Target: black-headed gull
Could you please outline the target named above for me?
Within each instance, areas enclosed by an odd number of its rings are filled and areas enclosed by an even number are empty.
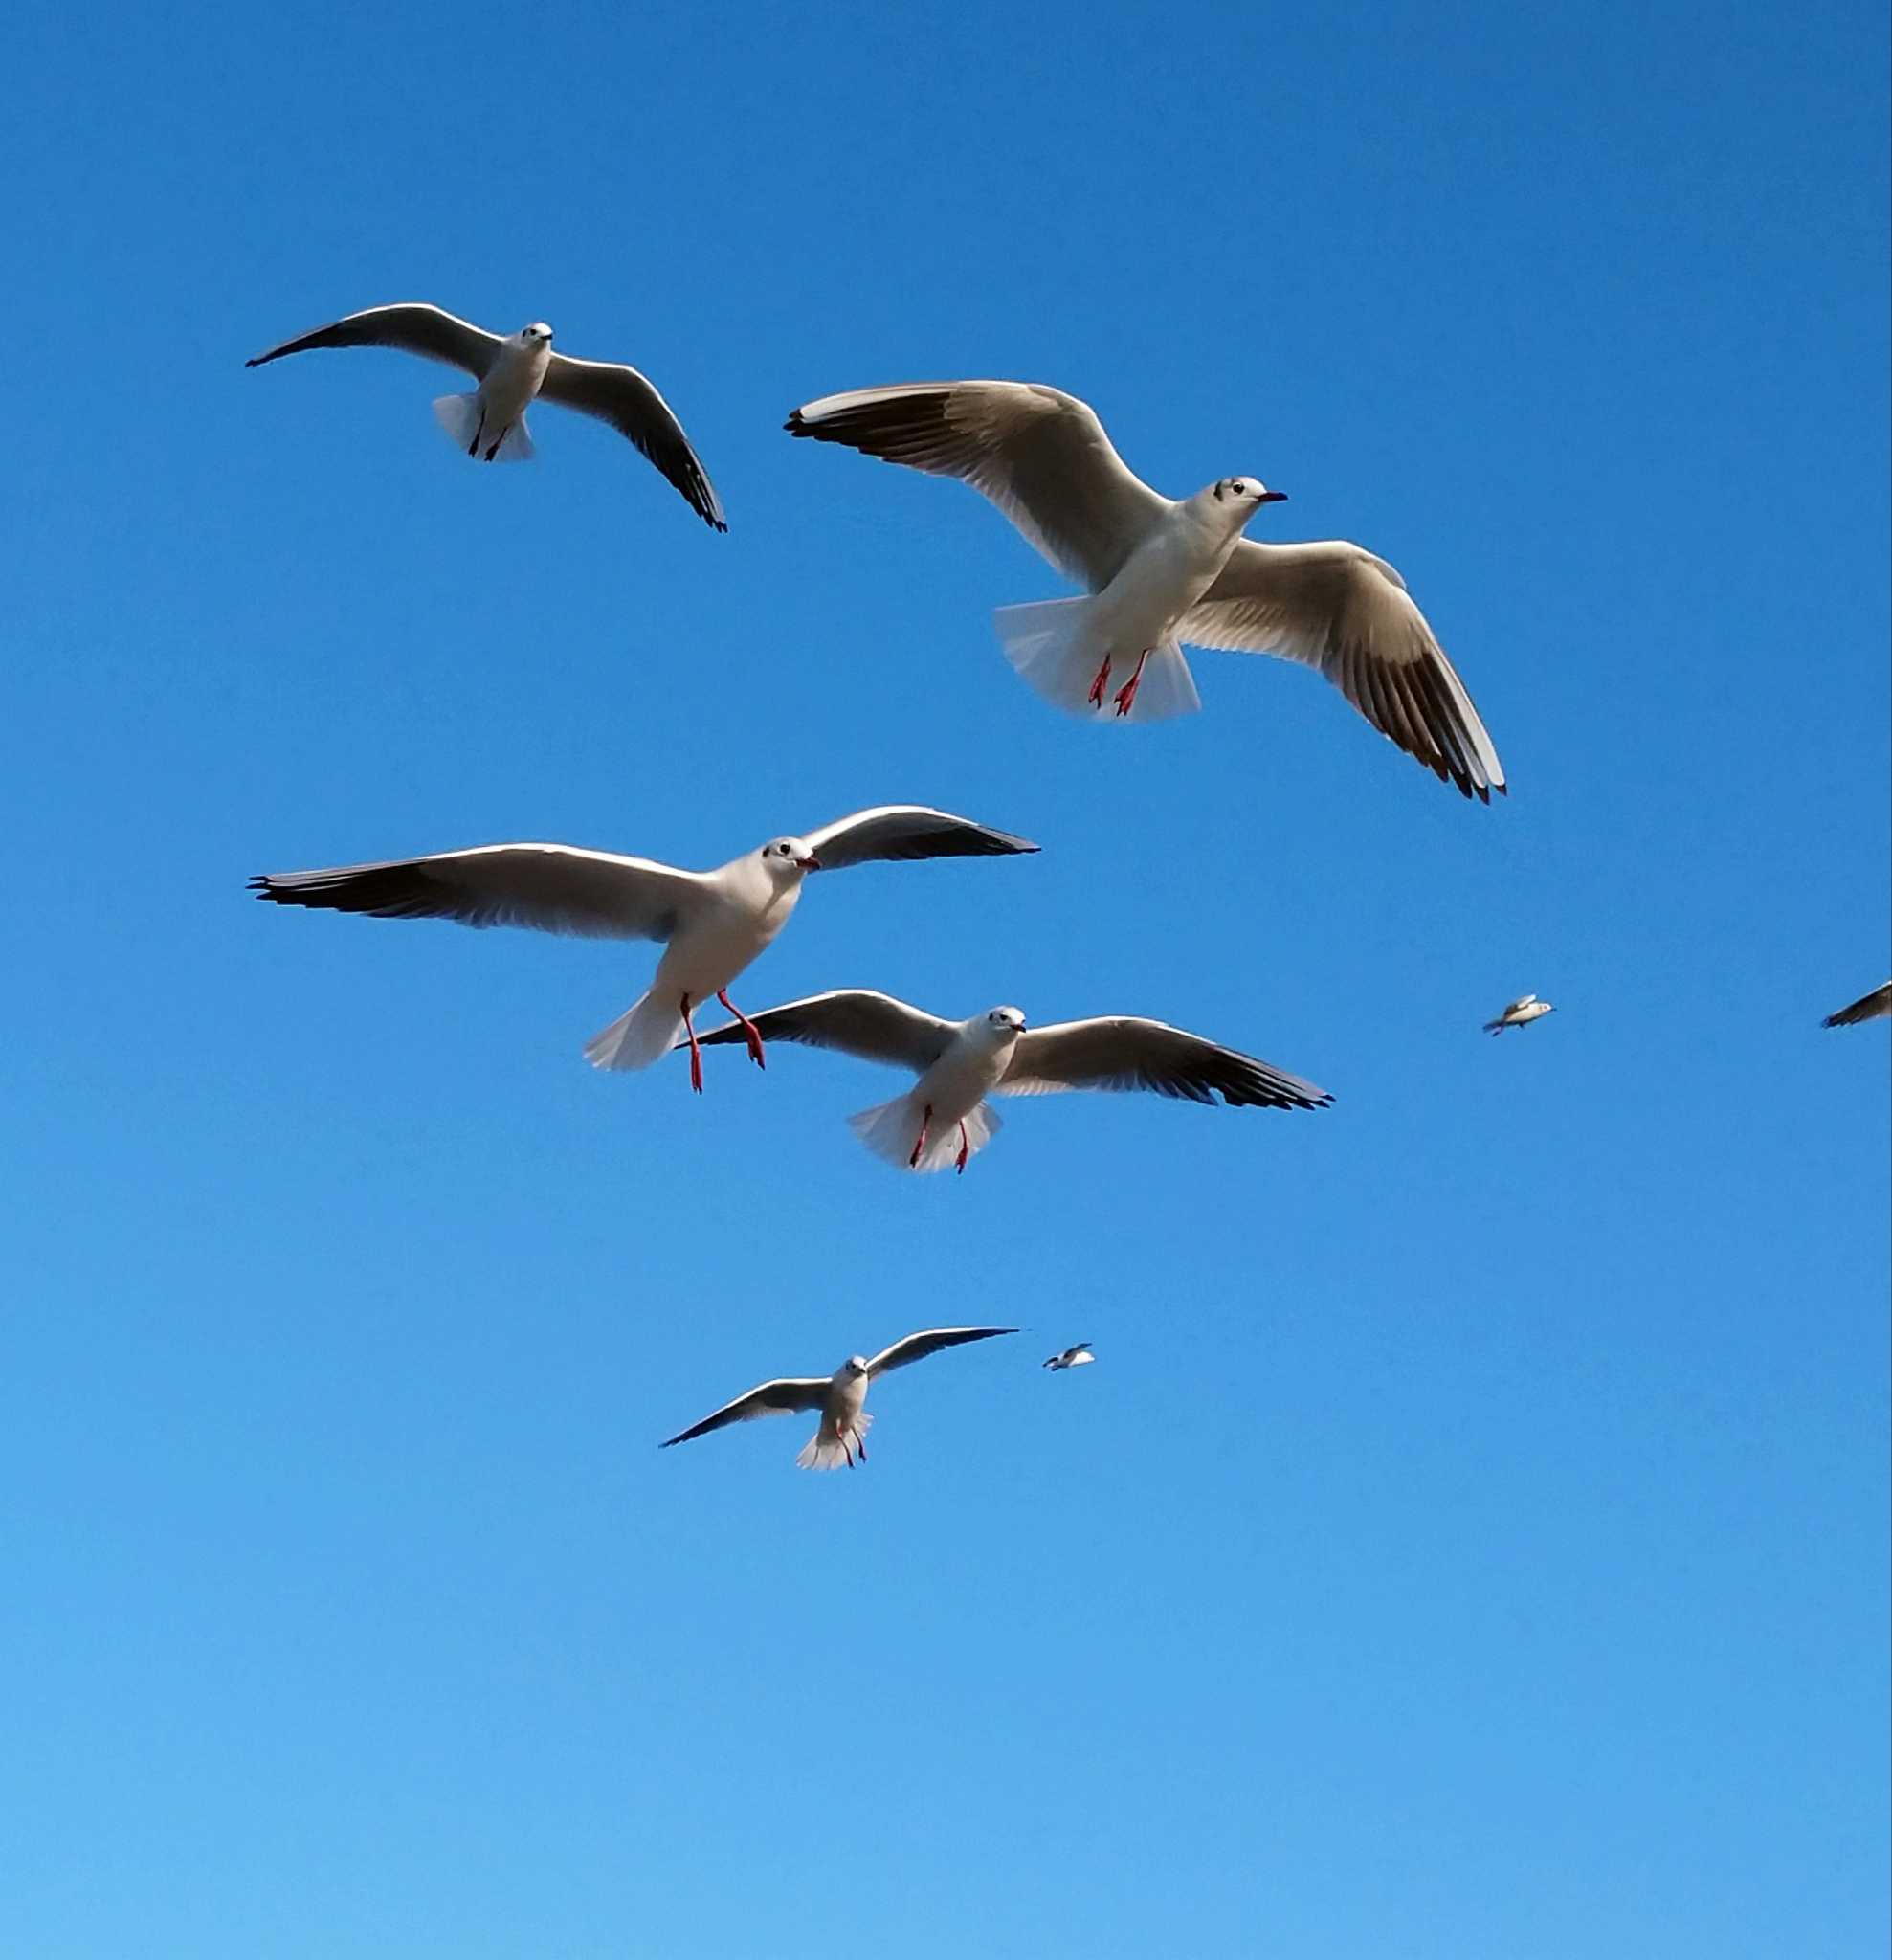
[[[795,1459],[801,1468],[830,1470],[868,1459],[863,1438],[874,1418],[862,1410],[869,1387],[879,1376],[956,1346],[1017,1332],[1012,1327],[963,1327],[926,1330],[910,1334],[870,1358],[853,1355],[828,1378],[783,1378],[763,1383],[659,1445],[665,1449],[731,1424],[772,1414],[810,1410],[821,1411],[818,1428]]]
[[[1825,1027],[1853,1026],[1877,1018],[1892,1016],[1892,980],[1823,1019],[1821,1025]]]
[[[694,872],[631,857],[544,843],[509,843],[402,860],[256,877],[250,881],[258,898],[278,903],[390,918],[447,918],[474,927],[516,925],[569,935],[656,940],[666,944],[651,989],[584,1050],[595,1066],[618,1070],[644,1068],[685,1037],[691,1048],[691,1086],[702,1089],[692,1011],[713,996],[736,1016],[757,1067],[765,1065],[761,1036],[728,998],[727,988],[771,943],[797,905],[806,873],[877,861],[1032,853],[1039,847],[1022,838],[926,806],[885,806],[857,813],[803,835],[777,837],[713,871]]]
[[[910,1069],[920,1078],[912,1091],[848,1119],[867,1148],[901,1169],[934,1172],[952,1163],[960,1172],[1001,1125],[983,1098],[990,1094],[1029,1095],[1077,1089],[1145,1090],[1205,1103],[1288,1108],[1319,1108],[1332,1102],[1328,1093],[1259,1060],[1155,1020],[1108,1016],[1027,1030],[1024,1013],[1003,1005],[961,1022],[945,1020],[879,991],[844,989],[803,999],[703,1034],[701,1045],[717,1045],[757,1036],[827,1048]]]
[[[1509,1028],[1526,1026],[1555,1011],[1554,1006],[1532,993],[1523,996],[1507,1005],[1497,1017],[1483,1024],[1484,1031],[1495,1036]]]
[[[1275,546],[1244,541],[1241,532],[1259,508],[1283,497],[1248,476],[1225,477],[1180,502],[1162,497],[1126,468],[1089,405],[1046,385],[979,380],[895,385],[828,395],[793,411],[785,426],[793,434],[839,444],[927,473],[961,479],[985,495],[1053,566],[1091,596],[1001,609],[994,617],[1009,660],[1043,698],[1074,713],[1102,712],[1113,679],[1124,677],[1113,699],[1117,718],[1156,719],[1200,706],[1182,644],[1285,657],[1323,672],[1376,728],[1438,776],[1484,801],[1506,785],[1497,752],[1464,687],[1394,568],[1359,546],[1338,541]]]
[[[404,302],[363,310],[272,348],[245,363],[252,368],[301,351],[367,345],[399,349],[463,369],[479,383],[474,392],[438,397],[433,405],[436,418],[456,446],[482,461],[529,460],[535,453],[524,415],[536,398],[561,404],[601,419],[624,435],[659,470],[707,523],[722,532],[727,529],[722,505],[679,421],[655,386],[632,366],[575,359],[553,351],[551,326],[531,323],[504,339],[426,302]]]
[[[1047,1359],[1041,1365],[1044,1370],[1062,1370],[1093,1363],[1096,1358],[1088,1342],[1080,1342]]]

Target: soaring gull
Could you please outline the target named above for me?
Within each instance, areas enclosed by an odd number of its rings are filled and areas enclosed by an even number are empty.
[[[1494,1036],[1513,1027],[1523,1028],[1555,1011],[1551,1004],[1531,993],[1511,1002],[1493,1019],[1483,1024],[1484,1031]]]
[[[1089,1342],[1080,1342],[1047,1359],[1041,1365],[1044,1370],[1062,1370],[1093,1363],[1095,1358]]]
[[[516,925],[569,935],[655,940],[665,945],[651,990],[586,1046],[586,1057],[601,1069],[643,1069],[684,1037],[691,1047],[691,1087],[703,1087],[692,1011],[713,995],[736,1017],[756,1066],[766,1065],[760,1032],[731,1002],[726,989],[774,940],[798,903],[806,872],[875,861],[1035,853],[1030,840],[924,806],[884,806],[857,813],[799,836],[779,836],[714,870],[697,873],[636,858],[544,843],[498,844],[411,859],[260,876],[250,881],[259,898],[282,904],[395,918],[446,918],[473,926]]]
[[[1013,1328],[966,1327],[926,1330],[907,1335],[870,1359],[854,1354],[829,1378],[779,1378],[757,1386],[660,1445],[664,1449],[729,1425],[771,1414],[811,1410],[822,1412],[817,1429],[795,1459],[801,1468],[828,1470],[867,1460],[864,1437],[874,1418],[862,1409],[870,1384],[880,1375],[955,1346],[1016,1332]]]
[[[303,350],[368,345],[396,348],[463,369],[479,383],[470,393],[445,395],[433,402],[435,417],[456,445],[481,461],[528,460],[535,455],[524,412],[537,398],[558,403],[605,421],[634,444],[711,526],[726,531],[723,507],[679,421],[657,389],[640,371],[627,365],[588,361],[552,352],[552,327],[534,322],[504,339],[426,302],[406,302],[366,309],[272,348],[245,363],[251,368]]]
[[[945,1020],[879,991],[843,989],[765,1011],[750,1023],[729,1023],[700,1037],[705,1047],[743,1039],[750,1027],[758,1036],[833,1049],[911,1070],[920,1078],[912,1091],[849,1118],[850,1125],[870,1150],[900,1169],[925,1172],[965,1166],[1001,1125],[983,1099],[990,1094],[1031,1095],[1075,1089],[1143,1090],[1205,1103],[1288,1108],[1315,1108],[1332,1102],[1325,1091],[1252,1058],[1155,1020],[1128,1017],[1094,1018],[1026,1031],[1025,1015],[1015,1007],[1000,1006],[960,1023]]]
[[[1393,567],[1354,544],[1337,541],[1278,546],[1244,541],[1241,532],[1261,506],[1283,498],[1249,476],[1225,477],[1180,502],[1164,498],[1126,468],[1089,405],[1046,385],[975,380],[895,385],[828,395],[793,411],[785,426],[792,434],[835,443],[930,474],[959,478],[987,497],[1053,566],[1091,596],[1000,609],[994,617],[1007,657],[1035,690],[1062,709],[1101,714],[1114,678],[1114,718],[1156,719],[1200,706],[1182,644],[1281,656],[1323,672],[1376,728],[1438,776],[1484,801],[1506,787],[1501,762],[1467,692]]]
[[[1825,1027],[1853,1026],[1872,1019],[1892,1016],[1892,980],[1823,1019],[1821,1025]]]

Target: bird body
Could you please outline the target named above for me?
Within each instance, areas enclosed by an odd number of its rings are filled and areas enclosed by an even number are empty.
[[[1507,1028],[1526,1026],[1555,1011],[1553,1005],[1533,994],[1527,994],[1508,1004],[1498,1016],[1483,1025],[1485,1032],[1494,1036],[1501,1034]]]
[[[504,339],[427,302],[401,302],[362,310],[266,351],[245,363],[253,368],[304,351],[367,345],[393,348],[463,369],[479,382],[473,392],[437,397],[433,406],[436,420],[458,449],[486,462],[531,459],[535,452],[524,418],[536,400],[551,401],[603,420],[634,444],[711,527],[727,530],[722,504],[678,418],[649,379],[630,365],[581,360],[552,350],[553,328],[540,321]]]
[[[852,1354],[830,1377],[778,1378],[759,1385],[659,1445],[665,1449],[738,1422],[793,1411],[820,1411],[817,1428],[796,1459],[799,1467],[829,1471],[867,1460],[863,1438],[874,1418],[863,1409],[869,1387],[879,1376],[949,1348],[1017,1332],[1005,1327],[960,1327],[923,1330],[902,1338],[871,1358]]]
[[[1041,1363],[1043,1369],[1057,1371],[1094,1363],[1095,1356],[1088,1342],[1080,1342]]]
[[[999,609],[995,622],[1007,657],[1025,680],[1058,707],[1109,720],[1152,720],[1200,706],[1182,643],[1282,657],[1323,673],[1379,731],[1463,794],[1486,801],[1506,783],[1495,747],[1466,690],[1393,567],[1353,543],[1330,540],[1272,546],[1240,535],[1259,506],[1281,499],[1250,477],[1224,478],[1178,502],[1162,496],[1128,470],[1087,403],[1043,384],[971,380],[891,385],[827,395],[791,412],[786,426],[793,435],[837,444],[928,474],[958,478],[989,499],[1048,561],[1089,596]]]
[[[726,988],[774,941],[797,905],[807,873],[867,862],[1035,853],[1031,841],[926,806],[879,806],[837,820],[803,836],[780,836],[709,872],[687,871],[646,859],[539,842],[493,845],[410,859],[262,876],[251,880],[257,897],[277,903],[392,918],[444,917],[477,927],[509,924],[566,934],[661,941],[665,948],[648,992],[585,1047],[588,1058],[603,1069],[646,1067],[684,1036],[692,1050],[692,1086],[702,1086],[691,1013],[713,996],[738,1016],[758,1067],[764,1064],[761,1040],[727,997]]]

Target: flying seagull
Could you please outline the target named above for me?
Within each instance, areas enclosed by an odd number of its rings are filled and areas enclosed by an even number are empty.
[[[665,1449],[723,1427],[766,1415],[810,1410],[821,1411],[818,1428],[796,1458],[800,1468],[830,1470],[868,1459],[863,1437],[875,1418],[862,1410],[869,1387],[879,1376],[956,1346],[1017,1332],[1012,1327],[938,1328],[910,1334],[868,1359],[854,1354],[829,1378],[784,1378],[763,1383],[659,1445]]]
[[[1093,1363],[1095,1358],[1089,1343],[1081,1342],[1047,1359],[1041,1365],[1045,1370],[1061,1370]]]
[[[1248,476],[1225,477],[1180,502],[1169,501],[1129,472],[1088,404],[1045,385],[979,380],[895,385],[828,395],[793,411],[785,426],[791,434],[842,445],[930,474],[959,478],[987,497],[1055,568],[1091,596],[1000,609],[994,617],[1007,657],[1034,689],[1061,709],[1102,715],[1108,694],[1117,718],[1156,719],[1200,706],[1182,644],[1285,657],[1324,673],[1376,728],[1438,776],[1484,801],[1506,785],[1497,752],[1463,685],[1393,568],[1356,545],[1335,541],[1279,546],[1246,542],[1240,534],[1260,507],[1284,497]]]
[[[583,361],[551,351],[552,327],[531,322],[511,338],[502,338],[426,302],[406,302],[366,309],[278,345],[246,362],[251,368],[302,351],[365,345],[396,348],[463,369],[479,383],[473,392],[441,396],[433,403],[435,417],[455,444],[480,461],[527,460],[535,455],[524,414],[536,398],[555,402],[603,420],[634,444],[712,527],[726,532],[723,509],[678,419],[651,381],[629,365]]]
[[[999,1127],[999,1118],[982,1100],[989,1094],[1034,1095],[1072,1089],[1146,1090],[1205,1103],[1288,1108],[1323,1107],[1333,1100],[1324,1091],[1255,1058],[1152,1019],[1109,1017],[1052,1025],[1027,1033],[1024,1014],[1014,1007],[1001,1005],[963,1022],[946,1021],[880,992],[843,989],[766,1011],[748,1024],[731,1022],[700,1037],[705,1047],[746,1038],[746,1025],[760,1036],[823,1047],[909,1069],[920,1078],[912,1091],[848,1119],[865,1147],[899,1169],[935,1172],[950,1163],[960,1171]]]
[[[684,1037],[691,1048],[691,1087],[703,1087],[692,1011],[713,995],[737,1018],[756,1066],[765,1066],[761,1035],[730,1001],[727,988],[772,942],[797,905],[806,873],[876,861],[1035,853],[1035,842],[924,806],[884,806],[856,813],[801,836],[779,836],[710,872],[681,870],[651,860],[549,843],[508,843],[402,860],[260,876],[249,881],[258,897],[276,903],[394,918],[448,918],[475,927],[516,925],[569,935],[655,940],[665,945],[651,990],[584,1049],[595,1067],[615,1070],[643,1069]]]
[[[1495,1036],[1511,1027],[1525,1027],[1555,1011],[1551,1004],[1531,993],[1511,1002],[1494,1019],[1483,1024],[1484,1031]]]
[[[1892,1016],[1892,980],[1822,1020],[1823,1027],[1853,1026],[1872,1019]]]

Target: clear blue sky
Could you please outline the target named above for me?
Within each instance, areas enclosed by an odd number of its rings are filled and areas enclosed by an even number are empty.
[[[1878,5],[1213,9],[1044,8],[186,10],[36,8],[11,29],[5,89],[11,351],[6,422],[6,1338],[0,1368],[0,1947],[34,1960],[802,1956],[1843,1956],[1886,1938],[1888,1030],[1816,1023],[1888,973],[1887,42]],[[1329,1113],[1259,1115],[1105,1097],[1023,1103],[965,1179],[901,1180],[856,1147],[841,1118],[897,1084],[839,1057],[718,1055],[701,1103],[680,1070],[599,1078],[577,1050],[645,986],[650,949],[265,911],[246,875],[524,835],[705,863],[880,799],[931,800],[1040,838],[1035,860],[865,870],[819,882],[740,1001],[872,984],[942,1011],[1150,1012],[1246,1047],[1335,1091]],[[782,435],[792,404],[849,385],[972,373],[1051,380],[1094,401],[1132,465],[1171,493],[1243,470],[1291,492],[1258,535],[1359,538],[1402,568],[1493,728],[1514,794],[1484,811],[1432,781],[1312,679],[1271,661],[1201,655],[1202,715],[1115,739],[1044,710],[999,657],[989,610],[1065,589],[972,494]],[[681,413],[729,507],[720,539],[607,431],[546,410],[529,470],[457,463],[428,415],[440,372],[390,354],[325,354],[246,374],[243,357],[350,308],[412,297],[648,368]],[[788,1422],[655,1448],[728,1394],[932,1323],[991,1320],[1029,1328],[887,1383],[865,1472],[804,1477]],[[1497,1043],[1479,1021],[1528,988],[1564,1011]],[[1056,1378],[1038,1359],[1084,1336],[1100,1365]]]

